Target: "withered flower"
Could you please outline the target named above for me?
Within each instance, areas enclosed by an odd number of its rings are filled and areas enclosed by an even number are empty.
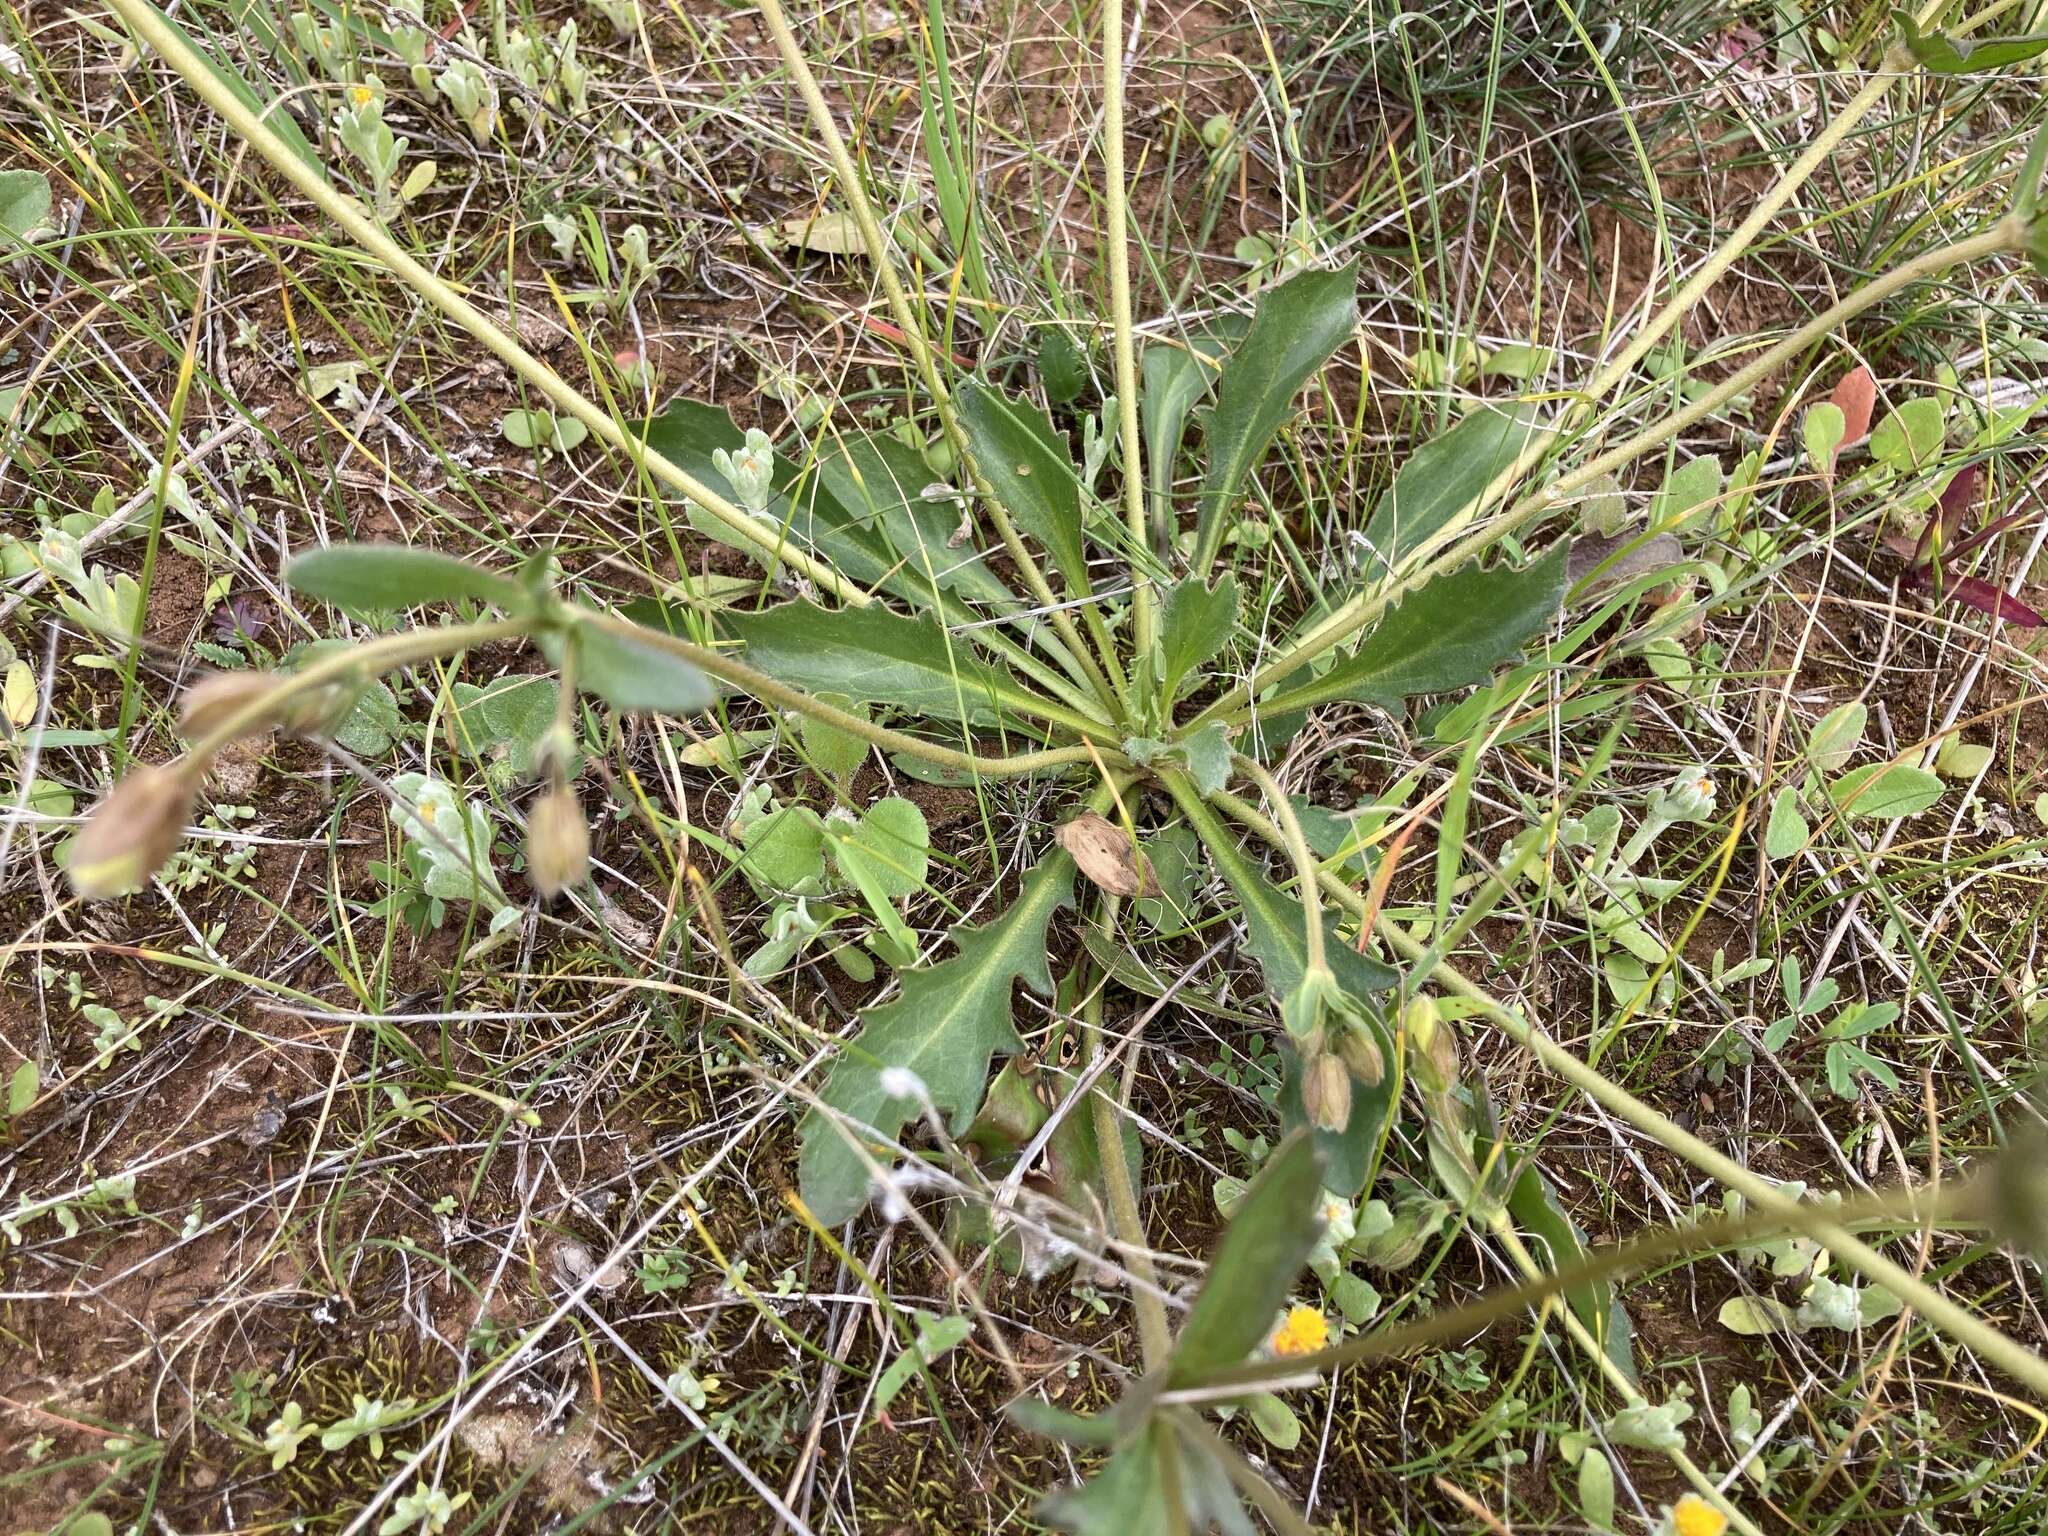
[[[184,834],[195,799],[196,777],[189,762],[181,761],[165,767],[145,766],[134,768],[90,813],[72,845],[67,873],[74,890],[85,900],[101,900],[141,890],[176,850]]]

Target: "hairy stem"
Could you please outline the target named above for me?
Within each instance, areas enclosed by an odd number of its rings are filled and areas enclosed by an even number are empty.
[[[1147,548],[1143,466],[1140,453],[1139,382],[1136,369],[1128,239],[1128,208],[1124,145],[1123,0],[1103,0],[1104,171],[1113,345],[1119,413],[1126,520],[1134,552]],[[1154,641],[1154,597],[1150,584],[1140,577],[1134,584],[1133,607],[1136,651],[1141,660],[1150,656]]]
[[[1549,1298],[1648,1268],[1661,1260],[1686,1255],[1702,1255],[1793,1230],[1820,1239],[1821,1227],[1877,1227],[1895,1230],[1977,1223],[1981,1194],[1973,1182],[1943,1186],[1938,1192],[1903,1188],[1880,1192],[1846,1203],[1823,1216],[1820,1207],[1799,1204],[1784,1212],[1752,1210],[1658,1230],[1596,1250],[1562,1269],[1536,1273],[1518,1285],[1493,1290],[1469,1303],[1429,1313],[1410,1322],[1360,1335],[1312,1354],[1276,1360],[1254,1361],[1210,1372],[1189,1386],[1202,1392],[1221,1387],[1269,1388],[1330,1367],[1403,1354],[1454,1339],[1464,1339]]]
[[[729,656],[659,630],[637,626],[609,615],[585,615],[579,621],[594,624],[644,645],[669,652],[772,706],[791,709],[858,736],[881,750],[903,753],[939,766],[992,777],[1016,777],[1062,766],[1099,760],[1115,766],[1131,767],[1128,759],[1111,745],[1075,745],[993,758],[944,746],[884,727],[823,702],[796,688],[782,683]],[[1101,732],[1101,726],[1075,718],[1074,728],[1090,735]]]
[[[1245,754],[1235,754],[1234,765],[1257,784],[1281,830],[1284,849],[1296,868],[1298,897],[1305,912],[1305,968],[1312,973],[1327,970],[1327,962],[1320,896],[1316,876],[1321,866],[1309,846],[1299,820],[1276,777],[1260,763]]]
[[[806,552],[785,544],[776,528],[765,525],[634,436],[465,299],[448,282],[412,257],[360,207],[287,144],[159,14],[136,0],[108,0],[125,25],[180,74],[193,91],[280,174],[358,244],[492,352],[523,381],[657,481],[669,485],[768,559],[782,562],[850,605],[863,606],[873,600],[857,585]]]
[[[1429,975],[1409,978],[1411,989],[1429,978],[1459,996],[1556,1074],[1677,1156],[1743,1196],[1755,1209],[1812,1235],[1860,1276],[1883,1286],[1950,1337],[2048,1401],[2048,1362],[1924,1281],[1882,1255],[1824,1213],[1787,1196],[1776,1185],[1731,1160],[1593,1068],[1448,965],[1440,965]],[[1248,803],[1224,791],[1209,798],[1219,809],[1277,848],[1285,846],[1284,834]],[[1423,959],[1428,948],[1382,915],[1375,920],[1375,933],[1411,962]],[[1365,901],[1326,869],[1317,875],[1325,894],[1362,918],[1367,915]]]
[[[1130,1286],[1136,1310],[1144,1367],[1149,1372],[1162,1368],[1170,1352],[1171,1334],[1136,1195],[1123,1154],[1123,1137],[1116,1104],[1104,1083],[1088,1089],[1097,1154],[1112,1225],[1132,1272],[1134,1283]],[[1091,988],[1082,1012],[1092,1061],[1107,1049],[1102,1025],[1103,985]],[[1099,925],[1108,937],[1114,928],[1115,897],[1106,897],[1102,904]]]
[[[280,680],[275,688],[228,715],[204,737],[191,744],[187,757],[203,764],[236,739],[275,720],[291,699],[355,677],[367,680],[404,665],[531,634],[539,622],[530,616],[512,619],[413,629],[337,651]]]

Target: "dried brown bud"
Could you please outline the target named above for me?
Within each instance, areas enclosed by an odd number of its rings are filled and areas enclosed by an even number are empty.
[[[198,741],[206,738],[242,711],[261,704],[278,690],[280,679],[270,672],[212,672],[187,687],[180,703],[179,731],[189,740]],[[236,736],[251,736],[265,733],[275,724],[272,714],[266,711],[252,719]]]
[[[288,733],[301,736],[318,737],[329,735],[347,719],[362,695],[362,686],[343,682],[331,682],[305,690],[294,689],[280,705],[277,724]]]
[[[584,879],[588,869],[589,833],[581,808],[573,793],[562,787],[550,787],[533,806],[527,817],[527,849],[528,875],[534,887],[545,900]]]
[[[1324,1130],[1333,1131],[1342,1130],[1349,1122],[1352,1096],[1351,1075],[1342,1059],[1330,1052],[1310,1056],[1305,1064],[1302,1082],[1302,1095],[1304,1108],[1312,1124]]]
[[[104,899],[140,890],[179,847],[195,798],[195,779],[183,763],[165,767],[140,767],[132,770],[93,810],[72,843],[68,865],[69,880],[79,896],[90,901]]]
[[[1340,1032],[1337,1042],[1337,1050],[1352,1076],[1367,1088],[1378,1087],[1385,1074],[1384,1058],[1370,1027],[1359,1023],[1352,1023]]]

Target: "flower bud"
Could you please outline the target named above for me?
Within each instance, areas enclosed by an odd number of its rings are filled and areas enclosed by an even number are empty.
[[[1431,1093],[1442,1093],[1459,1080],[1461,1066],[1453,1032],[1443,1021],[1434,999],[1423,995],[1410,1001],[1403,1013],[1403,1025],[1407,1036],[1409,1067],[1420,1087]]]
[[[1349,1122],[1352,1096],[1351,1075],[1342,1059],[1332,1053],[1324,1052],[1306,1059],[1302,1082],[1303,1105],[1310,1121],[1319,1128],[1328,1131],[1342,1130]]]
[[[1337,1051],[1351,1075],[1367,1088],[1378,1087],[1385,1074],[1384,1058],[1370,1026],[1355,1022],[1338,1032]]]
[[[315,737],[329,735],[347,719],[361,696],[360,686],[340,682],[331,682],[308,689],[294,687],[280,703],[277,724],[289,734]]]
[[[278,690],[280,679],[274,674],[257,670],[209,673],[187,687],[180,702],[179,730],[188,740],[199,741],[209,736],[235,716],[262,703]],[[250,720],[237,736],[262,735],[276,723],[272,714],[267,712]]]
[[[574,794],[564,787],[550,787],[534,805],[527,818],[527,857],[529,878],[542,899],[550,899],[584,878],[588,871],[589,833],[581,808]]]
[[[136,767],[96,806],[71,844],[67,873],[74,890],[85,900],[101,900],[140,890],[179,847],[195,799],[195,780],[184,764],[167,767]]]
[[[1663,813],[1671,822],[1696,822],[1712,819],[1718,793],[1711,772],[1703,766],[1689,768],[1680,774],[1663,792],[1661,802]]]
[[[1350,1245],[1350,1252],[1376,1271],[1397,1272],[1414,1263],[1430,1241],[1441,1229],[1450,1210],[1449,1203],[1419,1195],[1403,1200],[1394,1211],[1392,1221],[1384,1230]]]

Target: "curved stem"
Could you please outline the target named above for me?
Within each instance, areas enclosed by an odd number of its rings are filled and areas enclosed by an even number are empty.
[[[1262,764],[1243,754],[1234,754],[1235,766],[1257,784],[1281,830],[1284,849],[1296,867],[1298,896],[1305,913],[1305,968],[1312,973],[1328,969],[1318,879],[1320,864],[1307,843],[1301,824],[1276,777]]]
[[[339,650],[278,681],[276,687],[226,716],[212,731],[189,746],[187,758],[203,763],[238,738],[277,719],[281,706],[295,696],[353,677],[371,678],[403,665],[533,633],[539,622],[530,616],[511,619],[415,629]]]
[[[1162,1368],[1170,1352],[1171,1334],[1136,1195],[1123,1154],[1122,1128],[1106,1085],[1098,1084],[1088,1090],[1098,1160],[1112,1224],[1133,1273],[1132,1293],[1138,1321],[1143,1362],[1147,1372]],[[1091,987],[1082,1013],[1089,1040],[1091,1063],[1106,1050],[1102,1021],[1104,986]],[[1107,896],[1102,899],[1098,925],[1110,938],[1118,898]],[[1126,1070],[1134,1069],[1135,1055]]]
[[[1844,1203],[1824,1218],[1819,1206],[1799,1205],[1790,1213],[1745,1212],[1658,1230],[1593,1251],[1562,1269],[1536,1272],[1519,1285],[1493,1290],[1469,1303],[1436,1311],[1407,1323],[1356,1336],[1312,1354],[1278,1360],[1250,1362],[1209,1372],[1190,1384],[1192,1390],[1274,1387],[1308,1372],[1405,1353],[1453,1339],[1463,1339],[1547,1299],[1638,1271],[1666,1258],[1704,1254],[1792,1230],[1818,1238],[1820,1226],[1879,1226],[1909,1230],[1931,1225],[1975,1224],[1979,1194],[1972,1183],[1946,1185],[1939,1191],[1895,1189]],[[1536,1263],[1524,1247],[1522,1257]]]
[[[820,137],[895,321],[958,461],[972,477],[985,512],[1034,597],[1046,608],[1048,619],[1106,705],[1121,712],[1122,695],[1095,664],[1065,608],[1059,604],[1034,556],[1023,542],[975,462],[927,338],[895,270],[892,247],[875,214],[860,175],[829,106],[790,27],[779,0],[760,0],[759,10]],[[1097,619],[1096,640],[1106,664],[1115,667],[1115,653]]]
[[[1147,549],[1143,464],[1140,456],[1139,383],[1136,369],[1128,241],[1128,206],[1124,146],[1123,0],[1103,0],[1104,164],[1112,328],[1124,480],[1125,514],[1134,552]],[[1154,646],[1154,600],[1150,584],[1137,575],[1133,595],[1135,641],[1141,672]]]
[[[1578,1058],[1450,966],[1440,964],[1429,975],[1446,990],[1454,992],[1556,1074],[1671,1152],[1744,1197],[1753,1207],[1815,1236],[1840,1260],[1868,1280],[1881,1285],[1947,1335],[2048,1401],[2048,1361],[1867,1245],[1836,1220],[1784,1194],[1776,1185],[1734,1162]],[[1209,798],[1228,815],[1274,846],[1284,846],[1284,836],[1251,805],[1225,791]],[[1425,958],[1427,947],[1385,916],[1375,918],[1375,932],[1411,962]],[[1327,870],[1318,877],[1325,894],[1362,918],[1368,915],[1365,901]]]
[[[666,651],[776,707],[792,709],[857,736],[882,750],[902,753],[946,768],[993,777],[1022,776],[1053,768],[1100,759],[1115,766],[1131,767],[1127,757],[1110,745],[1057,747],[1007,756],[991,757],[947,747],[875,724],[852,713],[824,703],[797,688],[782,683],[733,658],[659,630],[642,627],[610,616],[585,614],[580,621],[595,624],[638,643]],[[1091,721],[1075,727],[1092,736],[1104,729]]]
[[[160,14],[137,0],[108,0],[125,24],[181,75],[192,90],[279,173],[357,243],[491,351],[524,382],[656,480],[672,487],[768,559],[783,562],[851,606],[866,606],[872,599],[860,587],[805,551],[786,544],[778,534],[634,436],[465,299],[449,283],[411,256],[359,206],[290,146],[229,85]]]
[[[1407,594],[1476,557],[1503,537],[1550,511],[1561,500],[1672,438],[1728,403],[1850,319],[1917,282],[1954,266],[2022,248],[2025,230],[2009,217],[1990,231],[1922,255],[1849,294],[1692,403],[1581,466],[1552,485],[1526,495],[1480,529],[1456,539],[1472,517],[1457,520],[1411,555],[1409,572],[1394,577],[1373,592],[1350,599],[1279,656],[1261,666],[1243,687],[1213,703],[1182,728],[1182,735],[1220,717],[1232,722],[1258,711],[1257,693],[1371,624]],[[1495,484],[1519,478],[1519,469],[1512,465]]]

